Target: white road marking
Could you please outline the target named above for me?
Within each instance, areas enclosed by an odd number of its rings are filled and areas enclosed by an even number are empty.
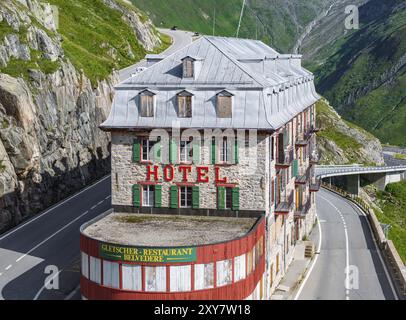
[[[362,209],[362,208],[355,203],[351,202],[348,201],[349,204],[352,204],[356,206],[361,213],[366,219],[368,227],[369,227],[370,233],[372,236],[374,245],[377,253],[385,272],[385,274],[391,287],[392,293],[396,300],[400,300],[398,296],[391,277],[387,268],[387,266],[383,259],[381,251],[378,246],[369,220],[366,214]]]
[[[317,222],[318,220],[319,239],[318,247],[317,252],[319,254],[316,254],[315,258],[312,263],[311,267],[309,269],[305,278],[302,282],[300,287],[295,297],[294,296],[294,300],[298,300],[299,297],[304,287],[307,282],[317,261],[320,254],[322,241],[322,233],[321,228],[320,221],[317,214],[316,213]]]
[[[97,206],[98,205],[101,205],[104,201],[105,200],[98,202]]]
[[[35,250],[43,244],[62,231],[75,222],[80,219],[84,216],[90,212],[88,211],[85,212],[57,231],[41,242],[27,252],[23,255],[19,257],[16,261],[17,262],[18,262]]]
[[[0,238],[1,241],[17,231],[31,223],[42,217],[48,213],[51,212],[63,204],[74,198],[93,187],[102,182],[110,177],[110,175],[109,175],[82,190],[59,203],[42,213],[37,215],[33,218],[24,223],[12,230],[7,233],[1,237]]]
[[[346,293],[346,300],[350,300],[348,287],[349,289],[349,279],[350,281],[349,274],[350,269],[349,266],[349,242],[348,231],[344,217],[340,210],[329,200],[322,196],[319,197],[324,200],[328,203],[337,211],[340,216],[341,220],[342,220],[344,229],[346,246],[346,267],[345,271],[346,275],[345,281]]]
[[[94,210],[97,206],[98,205],[95,205],[91,207],[90,210]]]
[[[2,273],[0,273],[0,276],[2,276]]]
[[[69,295],[64,298],[64,300],[71,300],[74,295],[79,291],[80,287],[80,285],[78,285]]]
[[[9,270],[12,266],[11,264],[9,265],[5,268],[5,270]]]

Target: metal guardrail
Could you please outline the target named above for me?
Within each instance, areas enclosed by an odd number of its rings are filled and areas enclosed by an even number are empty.
[[[390,172],[402,171],[406,171],[406,166],[396,166],[374,167],[359,167],[361,166],[342,167],[339,169],[334,169],[340,166],[317,166],[315,172],[317,177],[322,178],[334,176],[336,174],[343,174],[347,173],[351,174],[364,173]]]

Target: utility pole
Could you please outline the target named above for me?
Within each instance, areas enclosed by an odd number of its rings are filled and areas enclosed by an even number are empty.
[[[216,14],[216,8],[214,5],[214,13],[213,18],[214,16],[213,21],[213,37],[215,34],[215,28]]]
[[[239,36],[239,32],[241,24],[242,19],[245,6],[246,0],[243,0],[242,8],[241,10],[238,26],[236,35],[237,39]]]

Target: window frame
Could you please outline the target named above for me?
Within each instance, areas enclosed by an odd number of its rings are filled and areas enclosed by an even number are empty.
[[[154,207],[155,203],[155,186],[153,185],[142,185],[142,194],[141,199],[142,207],[146,207],[151,208],[149,207]],[[147,199],[148,199],[148,203],[143,202]],[[147,196],[146,198],[144,192],[147,192]],[[151,199],[151,195],[152,193],[152,197]]]
[[[150,154],[153,148],[158,141],[152,141],[146,138],[142,138],[141,140],[140,138],[141,150],[141,161],[144,162],[150,162],[153,160],[150,158]],[[147,149],[146,155],[147,153],[147,159],[144,158],[144,149],[145,145]],[[146,145],[143,144],[146,143]]]
[[[181,140],[179,144],[179,159],[180,163],[192,163],[193,161],[193,142],[189,140]]]
[[[225,90],[223,90],[216,95],[216,106],[217,116],[220,118],[228,119],[232,118],[233,114],[233,94]],[[229,109],[226,113],[223,109],[220,113],[221,108],[225,108],[226,107],[230,108]],[[227,101],[228,99],[228,103],[227,104],[223,101]]]
[[[187,79],[194,78],[195,72],[195,61],[194,59],[190,57],[187,57],[183,59],[182,64],[182,74],[183,78],[189,78]]]
[[[139,97],[140,107],[139,112],[140,110],[140,117],[142,117],[151,118],[155,116],[155,93],[152,92],[148,90],[144,90],[139,93]],[[143,107],[144,105],[144,99],[148,99],[147,100],[149,103],[146,104],[146,109],[145,111]]]
[[[232,144],[230,147],[229,145],[227,137],[223,137],[222,142],[221,140],[220,147],[218,152],[219,154],[218,155],[219,163],[226,164],[232,164],[233,162],[233,148]]]
[[[189,186],[179,186],[178,191],[179,189],[179,208],[183,208],[188,209],[192,208],[193,204],[193,187]],[[184,193],[185,197],[185,201],[186,205],[183,205],[183,202],[182,195]],[[190,201],[190,207],[188,204]],[[190,198],[187,197],[190,196]],[[184,190],[185,192],[183,192]]]

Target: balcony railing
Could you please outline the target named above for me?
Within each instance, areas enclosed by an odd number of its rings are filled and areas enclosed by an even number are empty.
[[[294,214],[296,218],[305,218],[306,215],[309,211],[311,207],[311,199],[308,199],[306,203],[306,204],[298,206],[295,210],[295,212]]]
[[[317,178],[314,177],[310,183],[309,191],[312,192],[316,192],[320,190],[321,182],[321,180]]]
[[[313,133],[310,129],[308,132],[302,133],[297,136],[296,143],[295,142],[296,147],[303,147],[307,146],[310,142]]]
[[[303,167],[299,168],[298,173],[296,176],[295,183],[298,184],[306,184],[311,178],[312,174],[312,170],[311,166],[308,166],[305,171]]]
[[[292,191],[287,195],[285,191],[275,203],[275,214],[286,214],[290,212],[291,211],[294,200],[294,192]]]
[[[289,148],[286,150],[278,152],[276,162],[276,166],[285,168],[290,166],[292,163],[294,159],[294,152],[293,148]]]

